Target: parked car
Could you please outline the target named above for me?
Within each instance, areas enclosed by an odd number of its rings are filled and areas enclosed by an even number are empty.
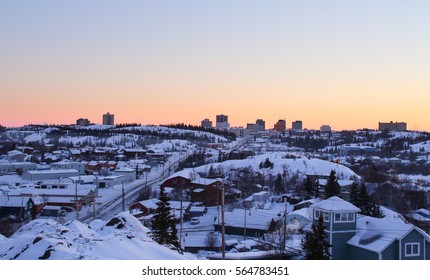
[[[190,223],[193,225],[198,224],[200,223],[200,219],[198,217],[194,217],[192,218]]]

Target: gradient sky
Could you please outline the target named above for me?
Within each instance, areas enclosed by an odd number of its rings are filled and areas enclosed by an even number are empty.
[[[334,130],[368,128],[377,128],[378,121],[406,121],[409,129],[430,130],[430,1],[365,0],[313,1],[262,0],[170,1],[118,1],[100,0],[84,1],[2,0],[0,6],[0,125],[17,126],[32,123],[64,124],[73,123],[79,118],[87,118],[96,123],[100,123],[104,112],[114,113],[116,123],[137,122],[144,124],[161,124],[181,122],[199,124],[202,119],[209,118],[214,121],[217,114],[228,114],[232,126],[244,126],[262,117],[270,129],[278,119],[285,118],[289,126],[293,120],[302,120],[305,128],[318,128],[323,124],[330,124]]]

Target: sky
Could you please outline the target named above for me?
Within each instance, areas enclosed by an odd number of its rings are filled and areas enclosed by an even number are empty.
[[[72,124],[79,118],[86,118],[95,123],[102,123],[102,114],[109,112],[115,114],[115,123],[167,124],[183,122],[198,125],[205,117],[215,122],[216,114],[227,114],[232,126],[244,126],[259,119],[266,120],[266,128],[272,128],[277,119],[286,119],[288,128],[294,120],[302,120],[304,128],[317,129],[326,123],[335,130],[377,128],[379,122],[397,121],[408,123],[408,129],[430,131],[430,78],[430,1],[366,0],[355,1],[341,0],[305,0],[301,1],[273,0],[222,0],[212,1],[190,0],[125,1],[99,0],[87,1],[5,0],[0,2],[0,123],[4,126],[18,126],[28,124]]]

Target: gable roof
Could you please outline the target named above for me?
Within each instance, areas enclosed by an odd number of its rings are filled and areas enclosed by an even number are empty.
[[[211,179],[205,178],[200,178],[193,180],[191,183],[193,184],[207,186],[211,185],[218,182],[221,183],[222,183],[222,180],[218,178]]]
[[[26,207],[26,205],[28,201],[30,198],[17,197],[11,196],[0,196],[0,207]]]
[[[359,215],[357,219],[357,233],[346,243],[354,246],[379,253],[381,252],[396,240],[401,240],[412,231],[417,228],[413,225],[404,223],[400,218],[375,218],[367,216],[363,216]],[[425,233],[424,237],[429,238]],[[422,234],[424,232],[417,230]]]
[[[316,203],[310,206],[310,208],[319,209],[327,211],[334,211],[355,212],[360,212],[361,210],[357,207],[350,203],[336,196],[333,196],[329,198]]]

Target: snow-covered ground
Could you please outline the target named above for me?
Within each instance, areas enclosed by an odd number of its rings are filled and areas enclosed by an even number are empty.
[[[359,179],[360,177],[347,167],[339,164],[314,158],[301,157],[292,159],[290,158],[285,158],[286,153],[282,152],[274,152],[260,155],[241,160],[230,160],[219,163],[214,163],[194,168],[194,171],[200,173],[207,173],[211,166],[216,170],[220,168],[226,172],[229,170],[245,168],[250,168],[255,171],[274,175],[281,174],[285,171],[291,176],[295,175],[316,174],[329,175],[332,169],[336,172],[336,176],[340,179]],[[264,162],[268,158],[273,164],[273,168],[260,169],[260,163]]]
[[[115,260],[136,260],[140,259],[151,260],[175,260],[196,259],[192,254],[182,254],[154,242],[148,235],[148,230],[135,218],[127,213],[121,213],[109,222],[96,220],[89,224],[85,224],[75,221],[63,225],[53,220],[34,220],[24,226],[8,239],[0,235],[0,259],[8,259],[29,260],[42,259],[69,260],[73,259],[102,260],[110,259]]]

